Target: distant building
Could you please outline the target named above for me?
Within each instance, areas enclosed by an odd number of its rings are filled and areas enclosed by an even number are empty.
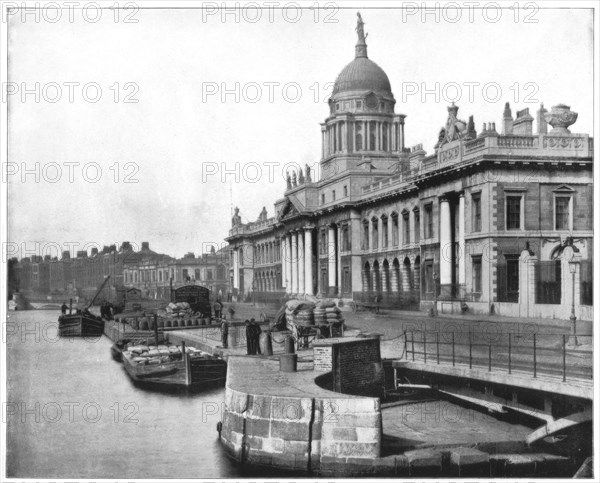
[[[273,217],[268,217],[264,208],[257,221],[243,224],[237,208],[228,237],[231,253],[231,284],[234,297],[276,301],[283,296],[314,294],[356,301],[381,300],[382,307],[430,309],[436,299],[440,312],[496,313],[511,316],[569,318],[572,301],[578,317],[591,320],[592,291],[593,227],[592,183],[593,141],[587,134],[573,134],[569,129],[578,115],[561,103],[547,110],[541,105],[534,118],[526,108],[517,112],[514,118],[507,102],[498,130],[495,122],[486,122],[478,133],[471,115],[467,121],[460,119],[458,106],[450,105],[432,153],[428,155],[421,145],[405,148],[405,115],[396,113],[396,102],[388,77],[380,67],[368,58],[366,42],[359,36],[354,60],[342,70],[335,82],[329,105],[329,115],[321,125],[322,141],[321,180],[313,180],[308,169],[289,175],[283,197],[275,202]]]

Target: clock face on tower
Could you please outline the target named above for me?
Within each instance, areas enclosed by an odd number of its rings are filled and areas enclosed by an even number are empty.
[[[365,98],[366,105],[368,108],[373,109],[377,107],[378,103],[377,97],[372,93],[371,93]]]

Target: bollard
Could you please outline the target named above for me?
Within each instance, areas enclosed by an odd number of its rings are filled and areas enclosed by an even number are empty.
[[[286,354],[281,354],[279,359],[280,367],[281,372],[297,372],[297,359],[298,357],[296,353],[284,353]]]
[[[536,337],[536,333],[534,333],[533,336],[533,377],[536,378],[537,376],[537,350]]]
[[[508,334],[508,373],[511,374],[512,372],[511,364],[512,354],[512,337],[510,331]]]
[[[566,382],[566,335],[563,335],[563,362],[563,382]]]

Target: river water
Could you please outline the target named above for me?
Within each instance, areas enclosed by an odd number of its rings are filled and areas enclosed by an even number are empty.
[[[74,338],[60,339],[57,335],[57,311],[53,310],[10,312],[7,324],[7,380],[8,392],[2,415],[7,424],[7,477],[21,478],[208,478],[241,476],[240,470],[225,454],[217,438],[216,424],[220,419],[225,390],[221,388],[192,395],[174,395],[140,389],[133,385],[121,365],[110,356],[111,341],[107,338],[91,339]]]

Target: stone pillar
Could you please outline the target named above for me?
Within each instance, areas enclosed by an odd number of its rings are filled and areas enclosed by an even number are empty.
[[[291,294],[298,294],[298,248],[297,244],[298,240],[297,233],[293,232],[290,236],[291,240],[290,247],[291,245]]]
[[[342,243],[341,238],[342,230],[340,229],[340,225],[338,225],[337,230],[336,251],[337,277],[337,284],[338,292],[341,298],[342,290],[342,272],[341,255],[341,251]]]
[[[328,231],[328,280],[329,284],[328,291],[330,296],[336,293],[337,257],[335,229],[333,226],[329,226]]]
[[[537,255],[531,255],[528,250],[523,250],[520,255],[519,264],[519,315],[522,317],[530,317],[533,313],[531,310],[534,303],[535,305],[535,264],[537,261]]]
[[[459,197],[458,220],[458,257],[459,255],[458,264],[458,283],[462,285],[466,283],[466,258],[465,235],[465,200],[464,193],[461,193]]]
[[[374,246],[373,231],[372,220],[369,219],[368,221],[368,225],[369,229],[368,230],[369,246],[369,250],[372,251]]]
[[[390,268],[391,272],[391,288],[392,292],[397,293],[399,290],[399,269],[398,272],[393,264]]]
[[[387,293],[388,282],[389,270],[389,264],[386,272],[385,265],[382,265],[381,270],[381,285],[382,291],[383,293]]]
[[[287,246],[286,237],[282,236],[280,240],[280,247],[281,269],[282,279],[281,283],[282,287],[287,289]]]
[[[298,244],[298,293],[302,294],[306,293],[305,284],[305,256],[304,237],[302,231],[297,232]]]
[[[234,289],[238,289],[239,287],[239,253],[237,249],[234,249],[233,254],[233,267],[234,271],[233,278]]]
[[[286,235],[286,273],[287,279],[286,292],[289,294],[293,293],[292,290],[292,251],[291,238],[291,234]]]
[[[450,285],[452,282],[452,265],[451,228],[450,205],[447,198],[443,197],[440,202],[440,285]]]
[[[304,257],[305,267],[304,269],[305,273],[305,293],[308,295],[314,295],[313,276],[313,272],[312,233],[312,229],[308,228],[304,228],[304,245],[305,259]]]

